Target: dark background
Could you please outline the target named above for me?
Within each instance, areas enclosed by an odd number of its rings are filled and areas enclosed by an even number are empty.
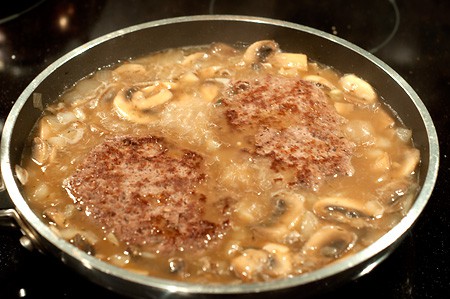
[[[243,0],[165,1],[113,1],[91,0],[78,1],[52,0],[36,1],[14,0],[0,2],[0,128],[17,97],[38,73],[62,55],[82,44],[106,33],[125,27],[148,21],[171,17],[200,14],[233,14],[261,16],[285,20],[319,29],[337,35],[371,52],[398,72],[417,92],[430,112],[438,132],[441,151],[441,160],[438,182],[430,200],[419,220],[396,251],[370,273],[335,289],[326,291],[320,298],[450,298],[450,227],[449,164],[450,64],[450,1],[391,0],[363,1],[358,0],[312,1]],[[121,298],[116,295],[94,284],[66,267],[55,258],[26,250],[19,243],[20,232],[16,229],[0,228],[0,298]]]

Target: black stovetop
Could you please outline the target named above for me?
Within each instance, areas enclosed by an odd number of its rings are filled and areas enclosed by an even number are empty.
[[[144,0],[122,1],[92,0],[77,1],[57,0],[17,0],[1,2],[0,7],[0,95],[1,127],[11,107],[22,91],[39,72],[62,55],[82,44],[106,33],[135,24],[170,17],[201,14],[233,14],[261,16],[285,20],[319,29],[337,35],[370,51],[397,71],[417,92],[429,110],[438,131],[441,150],[441,161],[438,181],[433,194],[425,210],[412,230],[394,253],[367,275],[329,291],[318,298],[450,298],[450,205],[449,186],[450,164],[449,160],[450,70],[450,1],[396,0],[362,1],[358,0],[339,0],[329,1],[307,0],[290,1],[268,0],[237,0],[170,1]],[[94,284],[65,266],[52,256],[26,250],[19,243],[20,232],[15,229],[0,228],[0,298],[120,298],[119,296]]]

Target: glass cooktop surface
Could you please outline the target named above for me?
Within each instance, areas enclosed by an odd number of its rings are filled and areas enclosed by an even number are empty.
[[[297,1],[262,0],[214,0],[192,1],[170,0],[163,1],[149,0],[112,1],[100,0],[71,1],[63,0],[17,0],[0,4],[0,124],[1,128],[9,111],[21,92],[44,68],[69,51],[101,35],[129,26],[170,17],[205,14],[230,14],[260,16],[284,20],[312,27],[341,37],[369,51],[393,68],[416,90],[430,112],[438,132],[441,151],[441,161],[438,182],[429,203],[413,228],[396,250],[384,261],[368,274],[337,287],[326,291],[316,298],[446,298],[450,292],[450,199],[449,190],[450,164],[448,160],[450,139],[448,134],[450,109],[450,49],[450,1],[395,0],[375,1],[344,0],[330,1],[305,0]],[[52,256],[25,249],[19,242],[21,234],[17,229],[0,227],[0,298],[116,298],[122,297],[91,282],[86,278],[69,268]],[[0,209],[9,205],[2,198],[0,202]],[[297,298],[295,292],[288,297]]]

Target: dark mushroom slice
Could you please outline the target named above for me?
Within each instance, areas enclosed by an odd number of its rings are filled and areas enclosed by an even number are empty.
[[[360,78],[353,74],[345,74],[339,81],[339,83],[346,93],[351,96],[349,98],[354,100],[358,103],[365,104],[374,104],[377,100],[377,96],[372,86],[366,81]]]
[[[379,196],[379,200],[385,209],[385,213],[390,213],[397,212],[403,210],[408,210],[409,206],[411,203],[415,194],[412,190],[417,190],[417,185],[413,184],[404,178],[394,179],[376,190]]]
[[[72,244],[88,254],[93,255],[97,254],[96,253],[96,251],[94,245],[89,242],[85,237],[80,234],[76,234],[70,241]]]
[[[380,203],[376,200],[365,202],[353,199],[341,197],[326,197],[317,201],[313,206],[314,213],[319,217],[326,220],[349,224],[354,227],[359,228],[373,225],[373,221],[380,218],[384,214],[384,209]]]
[[[277,52],[280,51],[279,46],[275,41],[269,40],[262,40],[254,43],[249,46],[246,50],[243,56],[244,62],[251,65],[259,63],[266,63],[267,59]]]
[[[273,243],[269,243],[263,246],[263,250],[269,252],[269,264],[266,270],[267,274],[273,277],[284,277],[292,273],[293,267],[291,253],[290,249],[286,246],[281,244]]]
[[[269,261],[269,253],[263,250],[250,248],[245,250],[238,256],[234,258],[231,262],[231,268],[237,277],[244,281],[252,281],[256,280],[260,277],[264,270],[267,266]]]
[[[154,114],[147,112],[156,107],[158,107],[169,101],[174,97],[170,89],[170,85],[160,82],[156,82],[155,84],[144,87],[140,89],[132,88],[125,88],[118,92],[113,101],[113,105],[120,116],[134,123],[145,124],[155,121],[156,118]]]
[[[285,277],[292,273],[293,267],[291,253],[288,247],[284,245],[275,243],[267,243],[260,249],[250,248],[243,251],[231,261],[231,268],[235,274],[238,277],[245,281],[265,280],[271,277],[275,278]]]
[[[274,194],[272,198],[273,204],[273,211],[269,218],[259,225],[255,226],[256,233],[266,236],[270,236],[271,239],[280,242],[284,242],[289,233],[296,231],[299,227],[305,212],[304,203],[305,199],[303,195],[301,194],[290,191],[282,191]]]
[[[307,256],[319,259],[336,259],[342,256],[351,249],[353,248],[357,240],[357,235],[354,233],[337,226],[325,226],[315,232],[303,246],[302,251]]]

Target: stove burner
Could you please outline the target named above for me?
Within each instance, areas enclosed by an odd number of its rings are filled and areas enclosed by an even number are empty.
[[[367,50],[373,54],[378,51],[391,41],[392,39],[395,35],[397,33],[400,22],[400,15],[396,0],[389,0],[387,1],[391,3],[395,16],[395,21],[391,31],[384,41],[377,46]]]
[[[8,4],[6,5],[3,4],[0,11],[0,24],[7,22],[16,18],[31,10],[39,5],[46,0],[35,1],[37,0],[19,0],[17,1],[8,1]]]
[[[450,1],[396,0],[371,1],[349,0],[322,1],[314,0],[291,1],[287,0],[216,0],[191,2],[178,0],[156,1],[141,0],[123,1],[89,0],[84,1],[62,0],[5,0],[0,7],[0,127],[18,96],[37,74],[55,60],[86,41],[115,30],[144,22],[173,17],[213,13],[261,16],[279,19],[308,26],[337,35],[373,53],[397,71],[419,94],[432,115],[438,132],[442,155],[440,173],[433,195],[425,210],[424,214],[395,252],[367,275],[330,291],[319,298],[339,297],[358,298],[366,296],[386,298],[444,298],[449,291],[450,263],[448,248],[450,243],[450,217],[444,211],[448,210],[449,150],[450,141],[448,131],[450,109],[445,100],[450,92],[449,50],[450,42],[448,36]],[[84,298],[88,293],[92,297],[118,299],[123,297],[95,284],[52,256],[29,251],[21,246],[19,240],[22,235],[19,229],[0,228],[0,299],[35,298]],[[0,208],[7,208],[11,206],[0,198]],[[73,15],[68,14],[71,4],[76,9]],[[66,25],[65,16],[72,17]]]
[[[289,21],[321,30],[335,35],[345,39],[359,46],[372,53],[375,53],[385,46],[395,35],[398,29],[400,21],[400,15],[396,0],[374,1],[348,1],[344,0],[328,1],[304,0],[300,5],[294,1],[260,0],[241,1],[231,0],[211,0],[209,4],[209,14],[232,14],[261,16]]]

